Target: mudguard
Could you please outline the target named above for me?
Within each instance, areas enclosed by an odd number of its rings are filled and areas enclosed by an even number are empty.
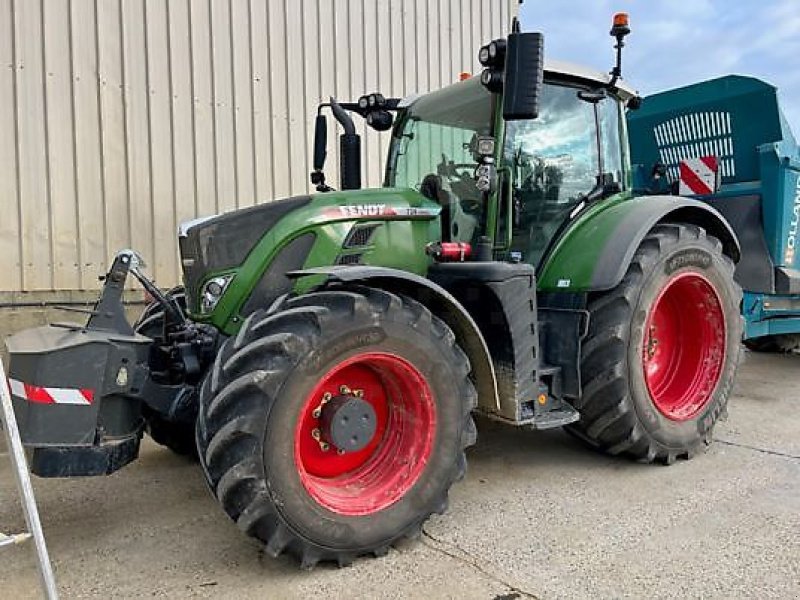
[[[477,325],[471,316],[452,295],[439,285],[419,275],[392,268],[364,266],[330,266],[312,268],[286,273],[289,278],[298,278],[308,276],[326,276],[328,281],[367,283],[385,290],[410,296],[424,305],[445,322],[453,330],[458,344],[469,358],[479,397],[479,405],[483,410],[493,413],[499,412],[500,406],[496,375],[487,345]]]
[[[666,222],[690,223],[700,226],[722,242],[724,252],[737,263],[740,257],[740,246],[734,231],[721,214],[713,208],[697,200],[676,196],[646,196],[631,198],[621,195],[589,208],[570,225],[545,258],[538,280],[539,291],[585,292],[610,290],[620,283],[639,245],[650,230],[659,223]]]

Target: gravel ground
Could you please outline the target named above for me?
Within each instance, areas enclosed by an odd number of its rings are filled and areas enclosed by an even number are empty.
[[[469,453],[470,469],[467,479],[453,488],[449,513],[428,523],[420,540],[406,543],[382,559],[361,559],[345,570],[325,565],[304,573],[290,559],[269,560],[229,522],[206,491],[198,466],[148,442],[144,444],[139,462],[105,479],[34,480],[41,514],[62,597],[269,598],[530,598],[800,598],[800,356],[768,356],[746,353],[728,419],[717,428],[716,442],[705,455],[667,467],[642,465],[594,454],[560,431],[534,433],[480,421],[478,445]],[[0,597],[19,599],[39,597],[32,548],[3,551],[0,568]],[[0,461],[0,530],[12,531],[24,528],[6,455]]]

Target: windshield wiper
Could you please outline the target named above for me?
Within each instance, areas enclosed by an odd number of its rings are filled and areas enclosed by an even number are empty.
[[[594,90],[579,90],[577,93],[577,97],[581,100],[591,104],[597,104],[604,99],[608,98],[608,94],[605,88],[599,88]]]
[[[592,190],[585,194],[579,195],[577,204],[583,203],[588,204],[611,196],[621,192],[622,188],[619,182],[612,180],[606,180],[608,181],[598,182]],[[605,179],[607,174],[603,174],[602,178]]]

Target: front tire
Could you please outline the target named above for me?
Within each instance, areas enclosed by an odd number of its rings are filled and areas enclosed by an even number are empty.
[[[478,396],[468,377],[469,363],[449,328],[418,302],[379,290],[360,288],[316,292],[285,300],[268,312],[259,311],[250,315],[237,335],[226,341],[201,389],[196,441],[208,483],[224,510],[244,532],[262,541],[271,557],[286,551],[298,557],[307,569],[323,559],[346,564],[359,554],[383,554],[400,538],[417,536],[424,521],[433,513],[445,512],[449,487],[466,473],[465,448],[475,442],[475,427],[470,414]],[[362,429],[342,425],[348,417],[365,421]]]
[[[733,263],[722,251],[721,243],[696,225],[658,225],[646,236],[636,253],[622,282],[614,290],[589,297],[590,329],[582,349],[583,396],[576,404],[582,419],[568,429],[591,445],[611,454],[625,454],[645,462],[660,461],[670,465],[677,458],[688,458],[711,441],[713,427],[725,412],[738,364],[742,326],[739,311],[741,292],[733,279]]]

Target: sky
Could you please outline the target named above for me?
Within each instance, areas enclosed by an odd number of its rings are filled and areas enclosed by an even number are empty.
[[[800,139],[800,0],[525,0],[519,11],[523,31],[542,31],[545,35],[545,52],[547,56],[609,71],[613,63],[613,39],[608,34],[614,12],[630,13],[632,34],[627,37],[623,63],[624,78],[644,95],[728,74],[750,75],[778,86],[781,105],[796,136]]]

